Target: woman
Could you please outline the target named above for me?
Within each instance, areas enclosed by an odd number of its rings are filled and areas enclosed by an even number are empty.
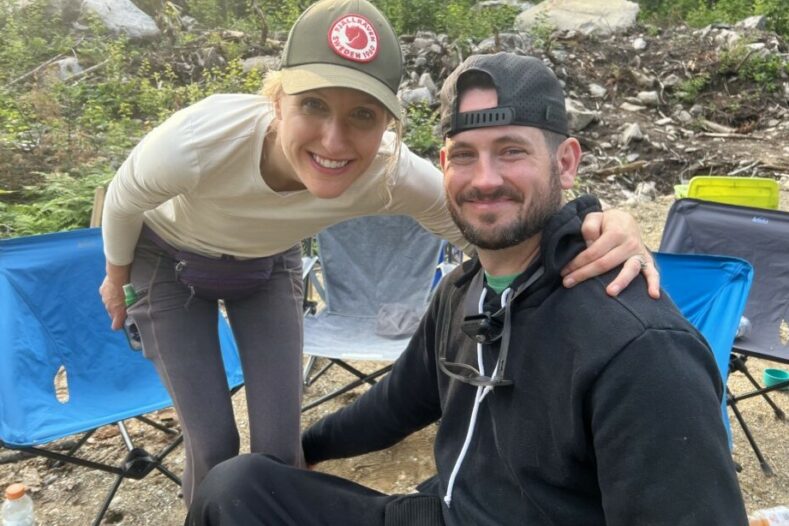
[[[145,356],[153,361],[174,402],[183,429],[186,458],[183,479],[183,498],[188,506],[196,486],[212,466],[239,453],[239,439],[221,360],[216,327],[217,299],[223,299],[236,338],[244,371],[252,451],[270,453],[291,464],[302,464],[299,436],[302,326],[299,241],[341,220],[363,215],[407,213],[426,228],[461,246],[465,245],[445,207],[441,175],[433,165],[411,153],[387,127],[400,128],[400,107],[396,94],[403,68],[399,43],[388,21],[367,0],[324,0],[308,8],[292,28],[282,58],[282,71],[267,77],[262,95],[217,95],[176,113],[137,144],[109,186],[103,218],[107,275],[99,291],[116,330],[127,316],[121,286],[131,281],[141,298],[128,309],[140,332]],[[566,270],[576,270],[568,279],[580,280],[632,259],[615,283],[624,286],[644,267],[639,236],[630,215],[615,213],[595,217],[584,226],[590,240],[601,238]],[[649,265],[650,290],[657,291],[657,272]]]

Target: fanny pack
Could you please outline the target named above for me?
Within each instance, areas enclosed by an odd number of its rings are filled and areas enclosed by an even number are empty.
[[[223,299],[230,300],[243,299],[259,291],[270,277],[272,272],[275,256],[239,260],[231,256],[223,255],[218,258],[209,257],[173,247],[147,226],[143,224],[142,235],[164,251],[175,261],[175,274],[176,280],[189,288],[193,295],[206,300],[214,300]]]

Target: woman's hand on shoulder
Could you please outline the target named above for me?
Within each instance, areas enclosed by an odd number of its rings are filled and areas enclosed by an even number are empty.
[[[631,214],[623,211],[614,209],[607,211],[587,214],[582,225],[582,233],[588,247],[572,260],[562,271],[563,283],[567,288],[585,280],[602,274],[623,264],[622,269],[618,275],[608,286],[606,290],[609,295],[615,296],[631,283],[639,273],[643,273],[647,283],[649,296],[656,299],[660,297],[660,277],[649,249],[643,243],[639,226]]]

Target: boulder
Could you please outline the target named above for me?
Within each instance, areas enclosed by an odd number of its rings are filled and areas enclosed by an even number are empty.
[[[138,8],[129,0],[83,0],[82,9],[95,15],[102,21],[107,30],[115,34],[125,33],[130,39],[139,40],[152,40],[159,37],[160,31],[153,19]]]
[[[639,9],[638,3],[625,0],[610,0],[603,2],[596,0],[545,0],[545,1],[523,12],[516,18],[515,28],[526,33],[533,27],[546,23],[561,31],[575,30],[587,34],[594,33],[604,35],[623,31],[634,26]]]

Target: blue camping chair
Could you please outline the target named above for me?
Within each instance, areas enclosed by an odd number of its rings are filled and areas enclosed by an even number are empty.
[[[422,228],[416,221],[406,216],[372,216],[352,219],[330,227],[318,235],[320,280],[311,271],[308,284],[320,294],[324,306],[315,313],[308,312],[304,321],[304,352],[309,358],[304,375],[304,383],[308,386],[335,364],[351,373],[356,379],[334,391],[302,406],[305,411],[364,384],[374,384],[376,379],[390,370],[394,361],[405,348],[426,307],[436,279],[436,267],[446,243]],[[368,375],[349,364],[348,360],[378,361],[386,364]],[[311,374],[316,357],[329,362],[315,374]]]
[[[656,253],[655,259],[661,274],[662,287],[666,291],[682,313],[704,336],[714,353],[723,384],[722,416],[731,445],[731,434],[727,410],[727,400],[726,385],[729,368],[729,357],[741,316],[744,311],[753,278],[753,270],[749,262],[736,258],[720,256]]]
[[[99,524],[124,478],[141,479],[155,468],[180,486],[180,479],[162,465],[162,460],[181,443],[181,434],[141,415],[168,407],[172,404],[151,363],[131,348],[122,331],[110,331],[109,320],[97,291],[105,272],[100,228],[94,228],[0,241],[0,446],[111,473],[115,479],[94,523]],[[108,424],[117,424],[129,454],[115,466],[76,456],[78,450],[97,429]],[[173,441],[159,453],[152,454],[132,443],[123,421],[136,418],[172,435]],[[243,379],[232,333],[223,317],[219,322],[221,344],[230,388],[241,386]],[[67,453],[58,453],[41,446],[79,433],[83,435]],[[65,384],[56,390],[56,376],[61,376],[65,375]]]

